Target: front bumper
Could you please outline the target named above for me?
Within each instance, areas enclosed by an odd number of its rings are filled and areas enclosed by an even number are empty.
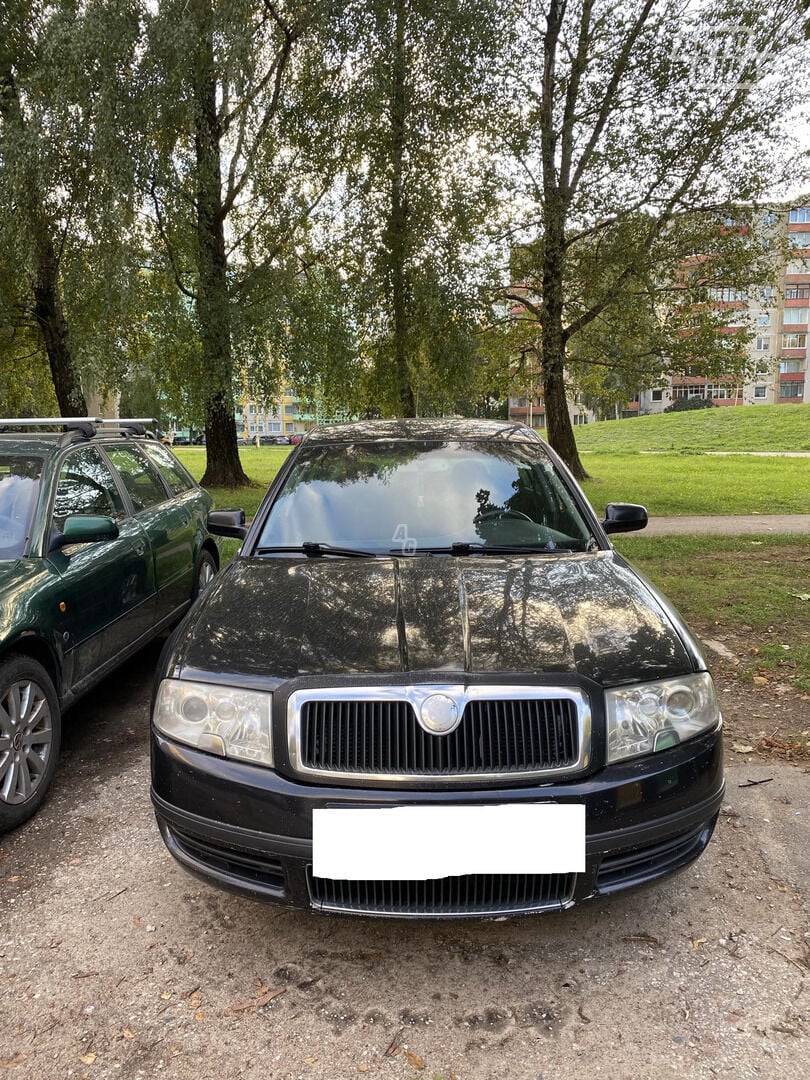
[[[605,768],[579,780],[514,787],[430,790],[357,789],[300,783],[270,770],[224,759],[176,743],[152,732],[152,797],[161,834],[170,852],[186,869],[210,882],[251,897],[300,908],[396,916],[448,916],[517,914],[565,908],[587,899],[648,882],[685,867],[700,855],[710,839],[724,793],[720,728],[667,751]],[[330,883],[312,877],[312,810],[321,807],[377,807],[407,804],[498,804],[515,801],[577,803],[586,807],[586,870],[578,875],[545,875],[561,880],[537,882],[533,892],[521,881],[501,890],[502,882],[476,882],[471,893],[454,888],[431,907],[418,889],[395,882],[383,895],[364,883]]]

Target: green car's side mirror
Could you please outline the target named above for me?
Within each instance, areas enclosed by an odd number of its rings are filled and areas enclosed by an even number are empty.
[[[71,544],[98,542],[115,539],[119,534],[118,526],[111,518],[103,516],[87,515],[72,515],[66,519],[61,533],[57,533],[53,536],[48,551],[55,551]]]

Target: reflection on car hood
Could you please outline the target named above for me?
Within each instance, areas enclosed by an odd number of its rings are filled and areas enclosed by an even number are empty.
[[[692,656],[661,604],[630,568],[610,552],[555,558],[440,557],[360,560],[237,559],[217,578],[186,624],[168,668],[171,674],[203,677],[204,672],[252,679],[414,672],[565,672],[612,684],[682,674],[694,668]]]

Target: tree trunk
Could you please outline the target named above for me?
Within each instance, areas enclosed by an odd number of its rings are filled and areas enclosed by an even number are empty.
[[[577,479],[585,478],[586,474],[578,455],[565,392],[566,335],[564,329],[565,224],[571,196],[568,167],[568,134],[564,129],[560,146],[555,119],[556,63],[565,6],[564,0],[551,0],[547,12],[547,24],[544,39],[544,65],[540,123],[543,190],[543,233],[541,327],[541,363],[544,385],[543,392],[549,442],[567,464]]]
[[[61,416],[87,416],[87,407],[69,342],[68,327],[62,308],[58,275],[58,262],[52,241],[44,234],[44,230],[38,229],[41,234],[37,242],[33,313],[41,332],[50,368],[57,400]]]
[[[399,412],[403,417],[415,417],[416,403],[409,370],[409,287],[407,271],[407,258],[409,215],[404,176],[404,154],[406,135],[406,82],[407,62],[405,52],[405,34],[406,4],[401,0],[396,7],[395,37],[391,70],[391,93],[389,111],[392,145],[391,204],[386,238],[389,260],[389,284],[393,324],[393,354]]]
[[[43,210],[43,205],[36,178],[30,177],[23,213],[27,216],[31,229],[35,260],[35,279],[33,287],[33,314],[41,332],[52,376],[56,396],[61,416],[83,416],[87,414],[87,407],[69,341],[68,328],[62,306],[59,285],[59,262]],[[7,124],[17,128],[17,137],[24,138],[26,126],[9,56],[5,54],[0,72],[0,115]]]
[[[551,195],[546,201],[546,218],[544,234],[541,324],[541,363],[544,383],[543,392],[548,438],[551,445],[564,460],[578,480],[588,476],[579,457],[568,407],[565,384],[565,363],[566,341],[563,327],[564,253],[564,233],[562,211],[558,212],[557,200]]]
[[[200,48],[196,73],[196,118],[195,142],[197,177],[197,256],[199,280],[196,307],[200,330],[202,362],[210,389],[206,401],[206,469],[201,482],[203,486],[224,487],[248,486],[250,482],[243,470],[238,451],[233,394],[233,365],[230,328],[230,306],[228,290],[221,179],[221,132],[217,109],[217,85],[214,62],[211,0],[199,0],[196,11],[198,20]]]

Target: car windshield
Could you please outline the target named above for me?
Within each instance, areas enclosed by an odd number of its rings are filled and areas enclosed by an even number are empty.
[[[2,453],[0,457],[0,559],[14,559],[23,556],[29,539],[39,488],[42,469],[42,458]]]
[[[300,455],[267,517],[255,550],[259,554],[311,545],[308,554],[329,554],[325,546],[384,554],[415,554],[432,551],[468,554],[503,548],[552,552],[562,550],[584,551],[593,546],[593,537],[575,502],[540,445],[524,442],[404,440],[400,441],[308,446]]]

